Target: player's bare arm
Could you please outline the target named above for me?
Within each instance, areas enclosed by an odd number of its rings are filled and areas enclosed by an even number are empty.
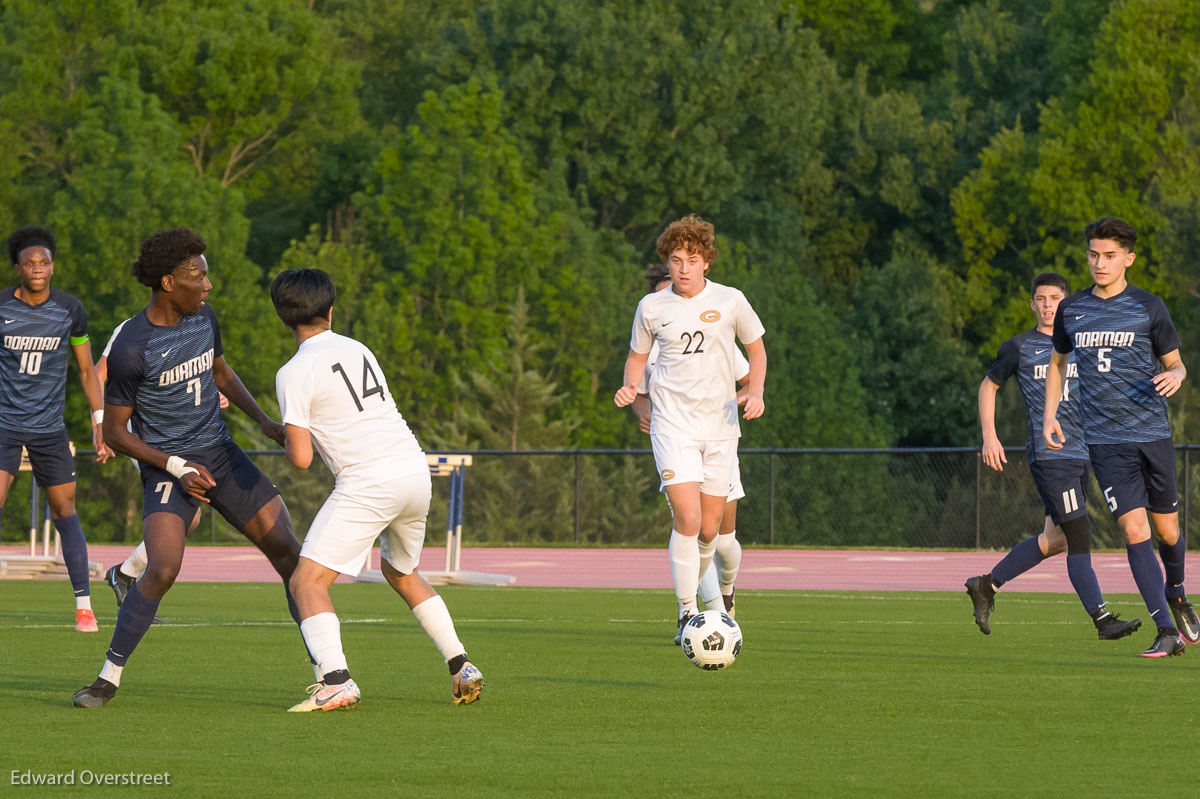
[[[644,372],[649,353],[638,353],[631,349],[624,370],[624,385],[614,394],[614,401],[617,407],[625,407],[633,403],[637,396],[637,386]]]
[[[1163,370],[1151,379],[1159,396],[1170,397],[1178,391],[1187,374],[1186,368],[1181,359],[1178,348],[1163,355],[1160,360]]]
[[[274,421],[261,409],[232,368],[228,365],[223,356],[217,356],[213,363],[213,377],[220,392],[258,424],[264,433],[279,445],[285,446],[284,426]]]
[[[978,391],[978,410],[982,433],[982,444],[981,453],[985,464],[996,471],[1003,471],[1003,465],[1007,463],[1004,447],[999,440],[996,432],[994,419],[996,396],[1000,387],[989,378],[985,377],[981,382]]]
[[[93,445],[97,454],[97,461],[103,463],[113,457],[114,453],[104,442],[103,429],[100,422],[104,405],[101,384],[92,360],[90,341],[72,345],[72,351],[79,369],[79,378],[92,415]]]
[[[1065,436],[1057,419],[1057,412],[1066,378],[1067,354],[1055,350],[1051,355],[1051,360],[1047,374],[1045,384],[1046,395],[1043,420],[1043,438],[1050,449],[1057,450],[1061,449],[1065,440]]]
[[[288,459],[296,468],[307,469],[311,464],[313,456],[313,450],[310,429],[290,424],[284,425],[285,435],[284,447]]]
[[[761,337],[756,340],[745,345],[747,359],[750,364],[748,383],[743,393],[739,393],[738,401],[744,408],[743,418],[748,420],[761,417],[765,410],[763,398],[767,362],[767,358],[763,341]]]
[[[131,407],[106,403],[103,424],[105,441],[117,453],[125,455],[174,474],[188,493],[201,501],[210,502],[204,495],[207,490],[215,486],[215,481],[203,465],[174,456],[152,447],[130,431],[127,426],[133,411]]]

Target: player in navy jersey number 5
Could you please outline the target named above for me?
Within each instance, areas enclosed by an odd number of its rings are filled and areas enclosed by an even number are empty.
[[[1077,363],[1084,435],[1095,475],[1105,499],[1126,537],[1128,562],[1143,599],[1157,627],[1156,640],[1142,656],[1156,658],[1183,653],[1185,643],[1200,644],[1200,626],[1184,591],[1185,536],[1181,534],[1177,512],[1176,469],[1166,398],[1176,393],[1187,374],[1179,353],[1180,339],[1162,299],[1127,283],[1126,271],[1135,261],[1136,229],[1126,221],[1105,217],[1085,227],[1088,261],[1094,285],[1063,300],[1054,319],[1052,367],[1047,375],[1043,433],[1047,446],[1057,452],[1071,443],[1055,418],[1069,354],[1073,353]],[[1167,581],[1153,554],[1151,519]]]
[[[1107,610],[1090,558],[1091,528],[1086,505],[1088,456],[1082,433],[1079,399],[1071,394],[1076,382],[1074,358],[1070,359],[1057,419],[1068,435],[1063,449],[1048,449],[1040,434],[1046,376],[1053,348],[1051,337],[1056,309],[1068,292],[1068,281],[1058,273],[1046,272],[1033,279],[1031,306],[1037,319],[1037,326],[1003,342],[997,357],[978,389],[978,404],[983,440],[981,456],[988,467],[1000,472],[1007,461],[994,424],[996,393],[1009,378],[1015,375],[1026,407],[1029,434],[1025,445],[1029,467],[1046,512],[1043,531],[1018,543],[989,573],[966,580],[966,589],[973,602],[975,622],[985,635],[991,632],[989,619],[997,588],[1066,548],[1068,576],[1086,610],[1092,618],[1101,640],[1115,640],[1137,631],[1141,623],[1138,619],[1123,621]]]
[[[28,226],[15,231],[8,239],[9,256],[20,285],[0,291],[0,471],[0,512],[19,469],[22,446],[28,451],[36,483],[45,490],[53,523],[61,535],[63,555],[76,600],[76,631],[98,632],[98,625],[91,606],[86,541],[75,509],[76,475],[64,417],[66,382],[69,356],[75,357],[83,390],[92,411],[93,443],[102,463],[112,455],[104,443],[99,421],[102,417],[102,398],[91,355],[86,314],[79,299],[51,287],[56,249],[55,236],[44,227]]]
[[[208,503],[266,555],[286,586],[296,566],[300,549],[279,491],[233,441],[220,415],[218,389],[255,421],[269,438],[283,444],[283,427],[263,412],[224,358],[220,331],[215,314],[205,301],[211,289],[203,237],[183,227],[154,234],[144,242],[131,273],[153,291],[147,308],[126,322],[109,352],[104,431],[108,442],[118,452],[138,459],[144,488],[143,531],[147,554],[147,568],[126,594],[99,679],[75,694],[76,707],[100,707],[114,696],[127,660],[150,626],[162,598],[172,585],[182,563],[185,534],[200,502]],[[288,603],[294,619],[299,621],[289,592]]]

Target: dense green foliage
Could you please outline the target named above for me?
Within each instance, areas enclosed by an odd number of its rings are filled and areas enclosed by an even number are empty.
[[[141,238],[164,226],[191,225],[210,239],[214,307],[223,320],[230,362],[265,405],[273,407],[273,374],[292,347],[264,297],[269,278],[289,265],[319,265],[335,275],[342,292],[336,323],[377,350],[402,408],[428,446],[631,447],[643,443],[627,414],[612,408],[643,268],[664,223],[693,211],[717,224],[720,254],[710,276],[743,289],[764,319],[770,361],[764,418],[744,427],[749,446],[969,445],[977,436],[973,388],[1000,341],[1031,324],[1026,299],[1029,276],[1051,267],[1085,283],[1081,226],[1102,214],[1126,216],[1142,233],[1132,281],[1164,295],[1183,333],[1185,362],[1197,350],[1194,254],[1200,234],[1200,0],[868,0],[736,0],[699,6],[679,0],[485,0],[475,3],[422,0],[110,0],[10,1],[0,14],[0,227],[47,222],[63,242],[54,285],[83,297],[97,344],[146,297],[126,271]],[[532,424],[510,425],[494,405],[503,380],[517,380]],[[1021,410],[1014,391],[1001,402],[1001,433],[1019,443]],[[1187,388],[1174,403],[1184,437],[1199,393]],[[84,436],[83,397],[71,391],[72,432]]]
[[[82,773],[171,773],[171,788],[140,789],[145,795],[295,797],[323,784],[339,796],[513,797],[714,796],[798,797],[1137,796],[1145,792],[1146,769],[1098,767],[1095,750],[1120,739],[1123,754],[1144,763],[1161,753],[1161,737],[1128,734],[1161,723],[1163,696],[1189,697],[1196,681],[1195,653],[1150,664],[1136,654],[1152,640],[1152,629],[1117,642],[1100,642],[1074,596],[1005,591],[997,601],[991,636],[979,635],[963,592],[738,591],[738,615],[746,640],[739,660],[725,672],[694,669],[671,641],[675,605],[669,590],[442,587],[459,634],[486,679],[480,702],[452,706],[449,676],[429,640],[397,597],[382,585],[335,585],[333,591],[350,668],[364,698],[352,713],[287,714],[313,677],[278,584],[175,584],[161,608],[175,625],[151,629],[130,661],[116,699],[100,710],[72,709],[71,693],[94,678],[106,647],[113,614],[100,604],[100,635],[74,634],[65,582],[5,583],[0,630],[6,645],[6,777],[76,771],[76,788],[56,788],[54,795],[95,796],[102,790],[78,784]],[[1179,730],[1195,729],[1198,712],[1183,700],[1171,713]],[[1120,685],[1121,703],[1097,701],[1097,685]],[[1110,595],[1110,606],[1125,612],[1140,607],[1137,597]],[[679,734],[696,754],[680,758]],[[1052,740],[1054,757],[1040,756]]]

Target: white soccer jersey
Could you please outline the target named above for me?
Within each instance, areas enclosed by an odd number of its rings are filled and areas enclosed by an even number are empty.
[[[340,483],[351,480],[362,483],[375,483],[428,470],[422,450],[396,406],[374,353],[358,341],[326,330],[305,340],[296,353],[277,373],[276,385],[283,423],[309,429],[315,448]]]
[[[698,440],[716,440],[740,437],[735,383],[737,340],[744,345],[757,341],[765,333],[761,322],[741,291],[709,280],[701,291],[692,298],[684,298],[670,289],[647,295],[640,301],[635,315],[630,347],[635,352],[649,354],[655,342],[658,346],[657,358],[649,380],[649,395],[652,403],[651,434],[683,437]]]
[[[657,361],[658,353],[658,344],[656,340],[652,345],[642,377],[636,388],[637,394],[648,394],[648,385],[651,373]],[[749,376],[750,367],[749,362],[739,349],[735,347],[735,368],[734,373],[735,383]]]

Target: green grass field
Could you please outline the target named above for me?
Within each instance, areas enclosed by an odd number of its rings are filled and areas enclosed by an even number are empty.
[[[363,691],[363,704],[351,712],[287,715],[313,677],[277,584],[177,584],[161,611],[179,625],[152,628],[126,670],[118,698],[101,710],[73,709],[71,694],[96,676],[115,618],[108,589],[94,583],[101,634],[76,634],[68,623],[70,596],[64,583],[0,583],[0,642],[3,694],[0,785],[9,790],[13,772],[170,772],[172,786],[117,789],[205,796],[601,796],[1134,796],[1157,784],[1186,789],[1174,767],[1191,756],[1200,734],[1196,695],[1200,648],[1170,660],[1148,661],[1136,656],[1154,637],[1146,628],[1125,641],[1100,643],[1073,595],[1000,594],[991,637],[978,634],[964,594],[918,593],[739,592],[739,616],[746,638],[741,658],[729,671],[710,673],[693,668],[671,641],[673,601],[668,591],[449,587],[442,590],[471,656],[487,678],[482,700],[470,706],[451,705],[447,670],[407,609],[382,585],[347,585],[334,588],[351,670]],[[42,790],[89,795],[115,789],[77,786]],[[1132,597],[1112,597],[1111,606],[1134,610]]]

